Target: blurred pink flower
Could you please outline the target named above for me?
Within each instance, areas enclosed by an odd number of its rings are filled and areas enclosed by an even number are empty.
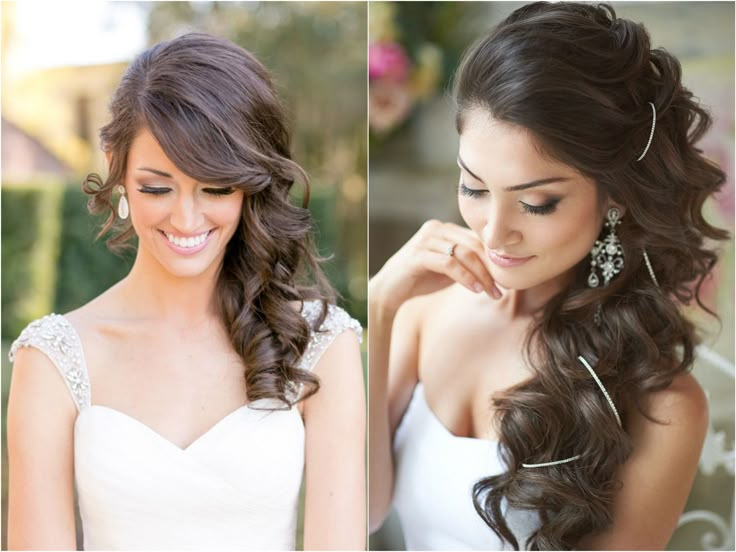
[[[378,42],[369,45],[369,80],[383,79],[395,82],[404,82],[408,76],[411,67],[411,63],[406,53],[400,44],[392,42]]]
[[[388,132],[406,118],[413,104],[413,99],[407,87],[401,84],[387,80],[382,79],[371,82],[369,92],[369,125],[372,130],[379,133]]]

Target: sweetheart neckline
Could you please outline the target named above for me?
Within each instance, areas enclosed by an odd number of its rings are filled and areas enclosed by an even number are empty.
[[[79,410],[75,422],[75,426],[83,411],[93,407],[101,408],[118,414],[123,417],[133,421],[138,425],[144,428],[153,435],[172,446],[184,454],[199,442],[230,418],[248,406],[252,411],[260,411],[249,407],[257,401],[251,401],[241,406],[230,412],[221,418],[205,431],[184,447],[180,446],[172,440],[164,436],[142,421],[133,416],[115,408],[91,403],[92,397],[91,385],[88,394],[89,402],[84,409]],[[88,374],[88,370],[85,352],[81,337],[76,328],[66,316],[62,314],[56,315],[61,317],[69,327],[73,333],[78,345],[83,372]],[[303,313],[306,303],[303,303],[301,312]],[[301,419],[301,413],[299,415]]]
[[[434,412],[431,408],[427,400],[424,386],[422,382],[418,381],[415,387],[414,394],[420,393],[424,406],[435,423],[442,431],[446,435],[456,440],[474,442],[478,442],[486,445],[490,444],[495,446],[499,443],[498,439],[491,439],[475,437],[470,437],[457,435],[451,431],[444,424]]]
[[[214,433],[228,421],[244,410],[269,414],[275,412],[291,412],[295,409],[283,410],[275,410],[269,411],[252,408],[250,403],[246,403],[225,415],[187,445],[183,447],[163,435],[144,422],[133,416],[115,408],[99,404],[93,404],[89,405],[79,413],[75,421],[75,425],[81,417],[83,413],[94,408],[110,412],[118,416],[131,422],[136,426],[140,427],[155,438],[178,450],[180,453],[186,453],[195,448],[197,444],[204,440],[210,435]]]

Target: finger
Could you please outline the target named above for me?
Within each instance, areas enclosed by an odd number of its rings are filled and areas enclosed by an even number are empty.
[[[491,264],[487,254],[486,247],[474,231],[448,222],[444,231],[443,237],[456,243],[461,244],[466,248],[475,254],[472,263],[480,263],[487,278],[482,280],[486,289],[490,295],[497,299],[501,298],[502,294],[500,290],[496,285],[491,274]]]
[[[420,260],[425,267],[433,272],[444,275],[475,293],[483,292],[483,285],[469,269],[452,256],[427,249],[420,251]]]
[[[431,238],[424,243],[428,250],[454,258],[459,263],[474,276],[476,280],[489,295],[494,295],[494,282],[486,267],[478,257],[477,252],[472,249],[464,243],[451,242],[436,238]],[[449,251],[451,247],[453,254],[450,256]]]
[[[426,248],[436,252],[448,254],[451,244],[463,244],[469,250],[476,254],[471,261],[469,255],[460,255],[463,259],[467,259],[468,268],[472,270],[477,276],[479,281],[490,296],[499,299],[503,296],[490,275],[490,262],[487,255],[485,246],[474,231],[453,223],[446,223],[436,220],[428,220],[422,226],[420,230],[415,236],[415,245],[421,249]],[[457,245],[452,252],[456,255]]]

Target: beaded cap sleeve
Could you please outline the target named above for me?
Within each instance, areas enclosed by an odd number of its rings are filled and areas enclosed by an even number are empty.
[[[359,322],[348,314],[344,309],[332,304],[327,304],[328,311],[322,324],[318,330],[311,332],[308,345],[298,367],[305,370],[312,370],[324,352],[339,334],[348,329],[353,330],[357,335],[360,342],[362,342],[362,328]],[[302,314],[312,329],[322,312],[322,302],[318,300],[304,302]]]
[[[78,411],[80,411],[91,404],[91,397],[88,374],[85,363],[80,339],[75,329],[62,315],[51,314],[30,323],[13,343],[8,354],[10,362],[14,362],[17,351],[22,347],[34,347],[44,353],[58,369],[70,391]]]

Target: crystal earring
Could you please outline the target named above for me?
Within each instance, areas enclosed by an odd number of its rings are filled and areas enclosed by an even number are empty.
[[[120,219],[124,220],[128,218],[129,214],[129,206],[125,194],[125,189],[123,185],[118,185],[117,188],[118,191],[121,195],[119,201],[117,212]]]
[[[596,272],[597,267],[601,269],[603,281],[603,287],[607,286],[611,279],[620,272],[624,265],[623,249],[616,233],[615,228],[620,222],[621,215],[618,208],[612,207],[607,211],[607,220],[604,226],[610,230],[603,241],[597,239],[591,251],[591,270],[588,280],[589,287],[594,288],[600,286],[600,279]]]

